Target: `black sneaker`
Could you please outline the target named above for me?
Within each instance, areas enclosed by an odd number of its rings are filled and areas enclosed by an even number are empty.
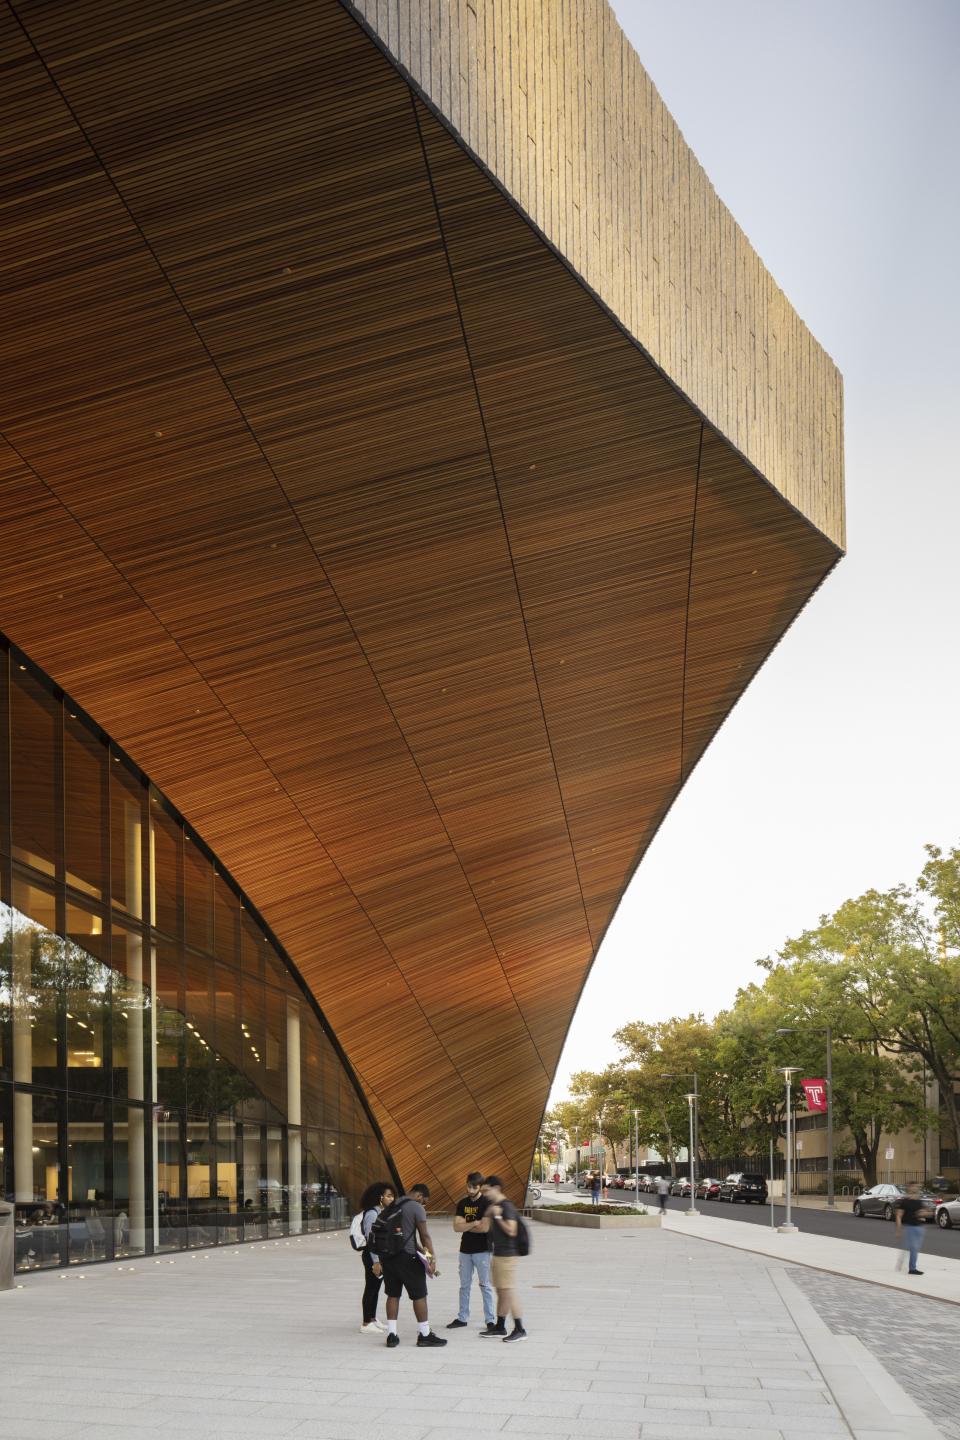
[[[492,1338],[497,1337],[502,1338],[506,1336],[506,1330],[505,1325],[488,1322],[485,1329],[481,1330],[479,1333],[480,1338]]]
[[[921,1276],[924,1272],[915,1269],[913,1270],[909,1270],[907,1274],[912,1275]]]
[[[528,1338],[526,1330],[520,1326],[515,1326],[514,1330],[509,1334],[504,1336],[503,1343],[507,1343],[522,1340]]]
[[[445,1327],[451,1330],[459,1328],[466,1328],[468,1322],[456,1318]]]
[[[418,1347],[440,1347],[444,1346],[449,1342],[431,1331],[426,1336],[419,1334],[416,1342]]]
[[[386,1340],[386,1344],[387,1348],[393,1348],[399,1345],[399,1335],[395,1332],[388,1332]]]

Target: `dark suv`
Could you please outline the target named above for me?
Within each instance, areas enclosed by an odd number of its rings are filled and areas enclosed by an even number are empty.
[[[723,1201],[766,1204],[768,1197],[766,1180],[763,1174],[750,1172],[737,1172],[727,1176],[720,1184],[718,1199]]]

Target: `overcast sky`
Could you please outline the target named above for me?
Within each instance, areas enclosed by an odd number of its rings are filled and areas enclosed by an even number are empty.
[[[648,852],[601,949],[570,1032],[553,1095],[564,1095],[571,1070],[600,1068],[616,1055],[611,1032],[627,1019],[655,1020],[700,1009],[711,1017],[757,974],[754,963],[850,896],[915,877],[923,863],[923,843],[960,844],[960,654],[958,432],[960,421],[960,158],[960,4],[953,0],[613,0],[619,21],[714,185],[805,322],[841,368],[845,385],[848,554],[760,673],[708,750]]]

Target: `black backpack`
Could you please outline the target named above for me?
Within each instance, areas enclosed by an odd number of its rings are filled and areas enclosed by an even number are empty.
[[[403,1220],[404,1199],[400,1198],[380,1211],[371,1228],[367,1244],[368,1249],[375,1254],[380,1260],[394,1258],[404,1253]]]
[[[527,1257],[530,1253],[531,1245],[529,1228],[521,1217],[517,1217],[517,1231],[515,1239],[516,1248],[516,1252],[519,1257]]]

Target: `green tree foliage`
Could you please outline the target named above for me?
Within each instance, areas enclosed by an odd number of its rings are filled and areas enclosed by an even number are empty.
[[[697,1071],[700,1093],[698,1139],[699,1155],[765,1154],[769,1141],[783,1136],[785,1113],[784,1065],[797,1065],[806,1076],[825,1075],[825,1027],[833,1033],[835,1133],[848,1132],[867,1183],[875,1183],[881,1134],[906,1130],[919,1137],[939,1118],[926,1110],[925,1076],[936,1078],[954,1146],[960,1151],[960,1117],[955,1086],[960,1076],[960,850],[928,847],[926,864],[915,886],[870,892],[843,904],[814,928],[787,942],[776,957],[758,961],[765,978],[739,990],[731,1007],[709,1022],[698,1014],[655,1023],[632,1021],[614,1033],[623,1057],[599,1073],[582,1072],[571,1079],[572,1098],[550,1112],[569,1137],[579,1123],[582,1144],[601,1119],[608,1144],[628,1136],[633,1112],[638,1111],[641,1142],[656,1148],[675,1169],[677,1154],[687,1141],[688,1112],[684,1095]]]

